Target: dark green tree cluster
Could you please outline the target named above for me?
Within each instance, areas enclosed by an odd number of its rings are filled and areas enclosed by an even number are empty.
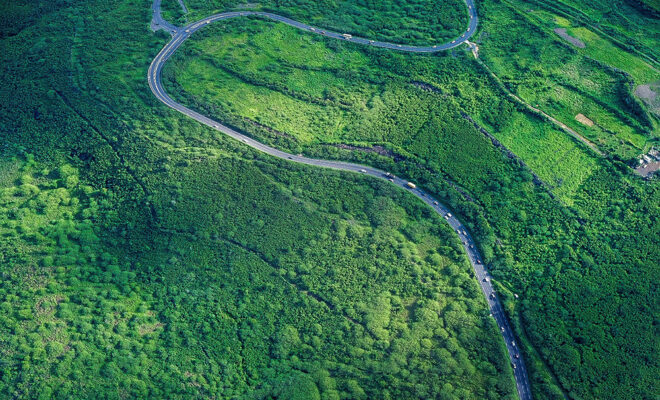
[[[457,38],[468,28],[468,16],[466,4],[459,0],[445,0],[441,2],[426,0],[407,0],[403,1],[385,0],[376,1],[350,0],[333,1],[329,0],[269,0],[256,3],[248,3],[262,10],[281,14],[294,19],[314,24],[320,27],[398,43],[410,43],[427,45]],[[217,12],[235,8],[245,9],[245,4],[236,1],[220,0],[207,1],[197,0],[185,1],[195,19]],[[175,0],[167,0],[175,3]]]

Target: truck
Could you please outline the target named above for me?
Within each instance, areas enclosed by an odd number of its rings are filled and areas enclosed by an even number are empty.
[[[352,37],[352,35],[350,34],[345,33],[341,35],[346,39],[351,39]]]
[[[414,189],[418,188],[417,187],[416,184],[415,184],[411,182],[407,182],[407,184],[406,184],[409,188]]]

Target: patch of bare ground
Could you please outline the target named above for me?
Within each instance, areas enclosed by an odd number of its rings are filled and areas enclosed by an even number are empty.
[[[428,83],[420,81],[412,81],[411,84],[416,87],[423,90],[440,94],[444,94],[442,90]]]
[[[567,41],[573,45],[579,48],[584,48],[586,47],[585,43],[578,39],[574,37],[569,35],[566,30],[566,28],[557,28],[553,30],[555,31],[554,32],[563,39]]]
[[[259,3],[242,3],[244,4],[239,4],[235,7],[238,8],[242,9],[255,8],[259,7],[262,5]]]
[[[583,114],[580,113],[575,116],[575,118],[576,120],[584,125],[591,127],[594,125],[594,122],[587,117]]]
[[[650,111],[655,114],[660,116],[660,96],[658,95],[660,92],[660,80],[649,84],[640,85],[635,89],[634,94],[644,102],[648,106]]]
[[[144,324],[138,327],[138,334],[141,336],[152,333],[159,329],[163,327],[164,325],[163,323],[157,322],[158,323],[148,324]]]
[[[634,170],[637,174],[645,178],[649,178],[660,169],[660,161],[658,162],[652,162],[639,167]]]

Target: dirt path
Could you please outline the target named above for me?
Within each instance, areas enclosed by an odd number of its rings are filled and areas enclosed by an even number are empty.
[[[494,74],[486,64],[478,58],[477,60],[485,69],[498,83],[500,87],[504,90],[506,94],[520,104],[524,106],[529,110],[537,114],[542,116],[547,120],[551,122],[576,139],[584,144],[595,153],[602,157],[606,155],[603,152],[599,150],[597,146],[568,126],[550,115],[526,102],[521,98],[509,90],[501,81],[498,76]]]

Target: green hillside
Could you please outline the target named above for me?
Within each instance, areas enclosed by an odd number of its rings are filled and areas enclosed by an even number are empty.
[[[507,350],[457,234],[434,211],[409,193],[368,176],[303,166],[264,155],[163,105],[150,91],[146,77],[149,65],[171,36],[150,30],[151,3],[126,0],[20,0],[1,3],[0,48],[0,228],[0,398],[41,399],[511,399],[518,397]],[[478,58],[465,46],[435,54],[412,54],[364,47],[311,34],[253,16],[211,24],[193,35],[164,66],[164,87],[177,101],[274,147],[312,157],[351,161],[384,169],[415,182],[452,210],[474,237],[519,341],[535,399],[654,399],[659,391],[658,283],[660,259],[660,189],[657,178],[641,179],[630,167],[659,140],[659,118],[634,94],[638,86],[657,83],[658,5],[651,0],[609,1],[479,0]],[[246,9],[272,11],[326,28],[401,43],[426,44],[451,40],[465,31],[468,19],[463,1],[260,1],[185,0],[187,15],[176,0],[163,0],[163,15],[179,25],[219,11]],[[586,45],[577,47],[555,32],[557,28]]]

